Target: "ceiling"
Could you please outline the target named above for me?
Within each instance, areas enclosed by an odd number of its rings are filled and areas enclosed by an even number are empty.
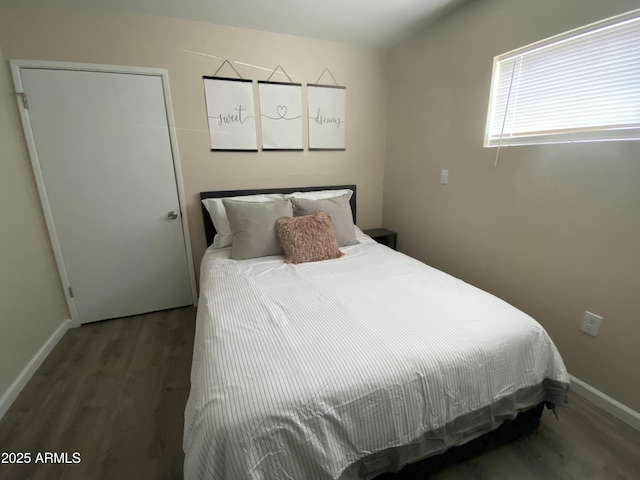
[[[273,32],[376,47],[382,47],[393,43],[403,37],[407,31],[418,25],[426,22],[447,7],[456,3],[456,0],[0,0],[0,3],[27,6],[41,5],[80,8],[94,8],[186,19]]]

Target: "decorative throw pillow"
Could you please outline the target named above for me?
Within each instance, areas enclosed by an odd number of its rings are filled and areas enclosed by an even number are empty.
[[[285,199],[284,195],[280,194],[262,194],[258,195],[253,195],[217,198],[208,198],[200,200],[209,213],[217,233],[214,238],[213,244],[213,248],[223,248],[231,245],[233,237],[224,205],[223,204],[223,199],[247,202],[263,202],[281,200]]]
[[[332,220],[337,242],[340,247],[356,244],[355,229],[351,208],[348,199],[349,195],[345,195],[338,197],[316,200],[293,198],[292,200],[294,207],[294,212],[296,216],[309,215],[320,211],[328,213]]]
[[[287,216],[292,217],[293,213],[292,205],[289,200],[285,200],[257,203],[222,199],[226,211],[233,236],[231,258],[238,260],[273,255],[282,255],[283,251],[279,243],[275,228],[276,219]]]
[[[328,190],[314,191],[298,192],[294,192],[290,194],[285,194],[284,197],[286,199],[294,199],[292,198],[305,199],[316,200],[329,198],[333,198],[345,195],[347,195],[347,200],[350,200],[353,194],[353,190],[349,189],[341,189],[337,190]]]
[[[333,259],[343,256],[337,244],[331,220],[328,214],[324,212],[318,212],[311,215],[295,217],[283,217],[278,219],[275,224],[278,237],[286,256],[286,262],[295,264]]]

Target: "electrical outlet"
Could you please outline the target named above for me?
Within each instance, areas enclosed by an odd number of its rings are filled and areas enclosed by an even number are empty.
[[[601,324],[603,318],[588,311],[586,311],[583,317],[581,325],[580,330],[594,337],[598,335]]]

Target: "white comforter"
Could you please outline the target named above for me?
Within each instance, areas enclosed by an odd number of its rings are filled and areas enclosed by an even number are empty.
[[[478,412],[529,387],[541,385],[545,379],[567,384],[569,379],[561,358],[544,329],[530,317],[496,297],[359,235],[360,244],[343,249],[345,256],[341,259],[297,265],[284,264],[282,256],[235,262],[209,250],[203,260],[192,373],[192,387],[185,414],[185,479],[337,479],[351,463],[376,452],[416,442],[425,432],[442,431],[456,419]],[[536,394],[531,402],[549,400]]]

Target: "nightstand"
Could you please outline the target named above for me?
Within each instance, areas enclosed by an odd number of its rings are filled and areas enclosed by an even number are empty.
[[[376,228],[374,229],[364,230],[365,235],[366,234],[376,241],[391,248],[395,250],[397,249],[397,232],[382,228]]]

